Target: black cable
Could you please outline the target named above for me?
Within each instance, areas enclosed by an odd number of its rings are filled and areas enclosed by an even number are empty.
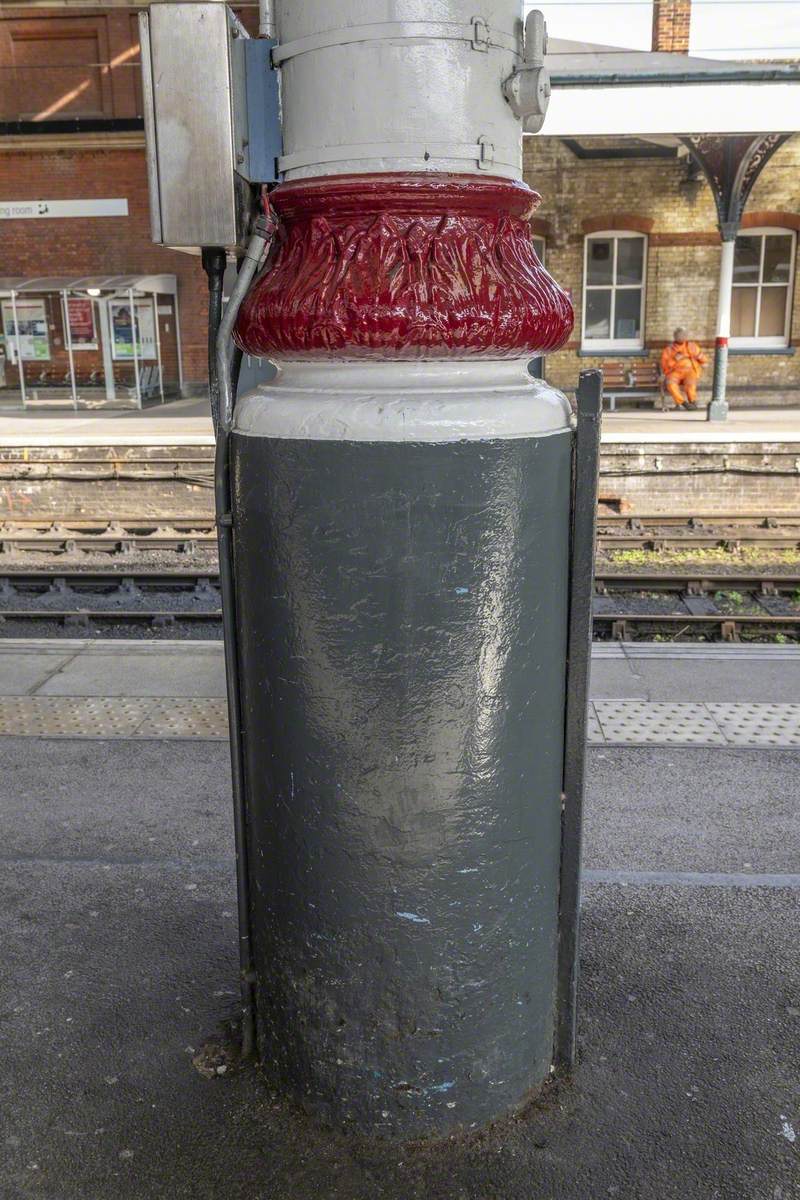
[[[214,432],[216,436],[219,422],[220,398],[219,384],[216,366],[216,338],[222,316],[223,292],[223,280],[226,267],[226,251],[219,247],[203,247],[202,252],[202,266],[208,277],[209,297],[208,322],[208,359],[209,395]]]
[[[249,889],[247,810],[243,753],[233,541],[229,446],[230,431],[220,422],[221,392],[217,353],[217,340],[223,316],[223,279],[226,267],[226,254],[222,248],[203,248],[202,261],[209,280],[209,323],[208,328],[209,394],[216,444],[214,479],[222,618],[229,719],[235,842],[237,865],[236,875],[241,1005],[241,1053],[243,1060],[252,1057],[256,1049],[256,1000]],[[231,362],[232,390],[235,398],[242,355],[236,347]]]

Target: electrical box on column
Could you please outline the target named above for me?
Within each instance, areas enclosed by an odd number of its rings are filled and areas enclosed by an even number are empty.
[[[271,40],[252,39],[230,8],[218,2],[198,3],[158,3],[139,16],[152,236],[155,242],[186,250],[215,246],[233,249],[243,246],[257,202],[258,185],[276,182],[281,143],[278,80],[271,62]]]

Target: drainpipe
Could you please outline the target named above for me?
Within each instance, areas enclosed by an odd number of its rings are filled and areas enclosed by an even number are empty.
[[[735,252],[735,242],[738,230],[738,222],[725,222],[720,227],[722,236],[714,360],[712,386],[712,397],[708,407],[706,416],[708,421],[723,421],[727,419],[729,408],[726,396],[726,385],[732,299],[733,272]]]
[[[259,21],[258,36],[261,38],[272,38],[275,34],[274,20],[271,0],[259,0]]]

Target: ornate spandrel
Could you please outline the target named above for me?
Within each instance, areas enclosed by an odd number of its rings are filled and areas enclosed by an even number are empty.
[[[735,238],[746,202],[756,180],[772,155],[791,135],[784,133],[752,135],[691,135],[680,138],[696,163],[700,166],[713,193],[717,210],[718,221],[723,240],[731,240]]]

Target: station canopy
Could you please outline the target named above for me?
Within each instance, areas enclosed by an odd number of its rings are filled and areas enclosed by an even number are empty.
[[[66,319],[70,296],[84,297],[100,305],[99,344],[103,354],[104,402],[116,401],[118,386],[114,376],[114,360],[109,315],[110,301],[127,303],[130,311],[129,329],[130,364],[133,368],[134,382],[132,393],[139,408],[145,395],[156,390],[163,404],[164,388],[159,322],[157,312],[152,321],[152,351],[147,357],[155,357],[156,366],[142,364],[146,345],[140,338],[139,298],[150,296],[154,308],[158,309],[156,296],[167,295],[174,297],[176,333],[178,340],[178,361],[179,383],[182,387],[179,335],[177,321],[177,280],[174,274],[99,274],[95,275],[23,276],[0,276],[0,298],[10,297],[10,301],[3,304],[3,326],[10,315],[12,334],[6,333],[7,349],[11,348],[13,362],[19,373],[19,386],[23,407],[28,408],[28,385],[25,378],[25,354],[17,356],[16,347],[19,339],[17,307],[18,297],[60,294],[66,347],[69,363],[68,382],[73,407],[76,411],[87,385],[77,380],[74,349],[70,320]],[[94,407],[100,402],[97,387],[92,379],[88,386]],[[32,393],[39,403],[38,386]]]
[[[177,279],[173,274],[137,275],[115,275],[8,277],[0,276],[0,295],[61,292],[86,292],[93,291],[116,294],[130,292],[148,294],[177,294]]]
[[[680,53],[641,51],[605,45],[550,38],[545,62],[551,77],[552,95],[542,135],[560,137],[599,136],[785,133],[800,131],[800,63],[742,62],[702,58]]]

